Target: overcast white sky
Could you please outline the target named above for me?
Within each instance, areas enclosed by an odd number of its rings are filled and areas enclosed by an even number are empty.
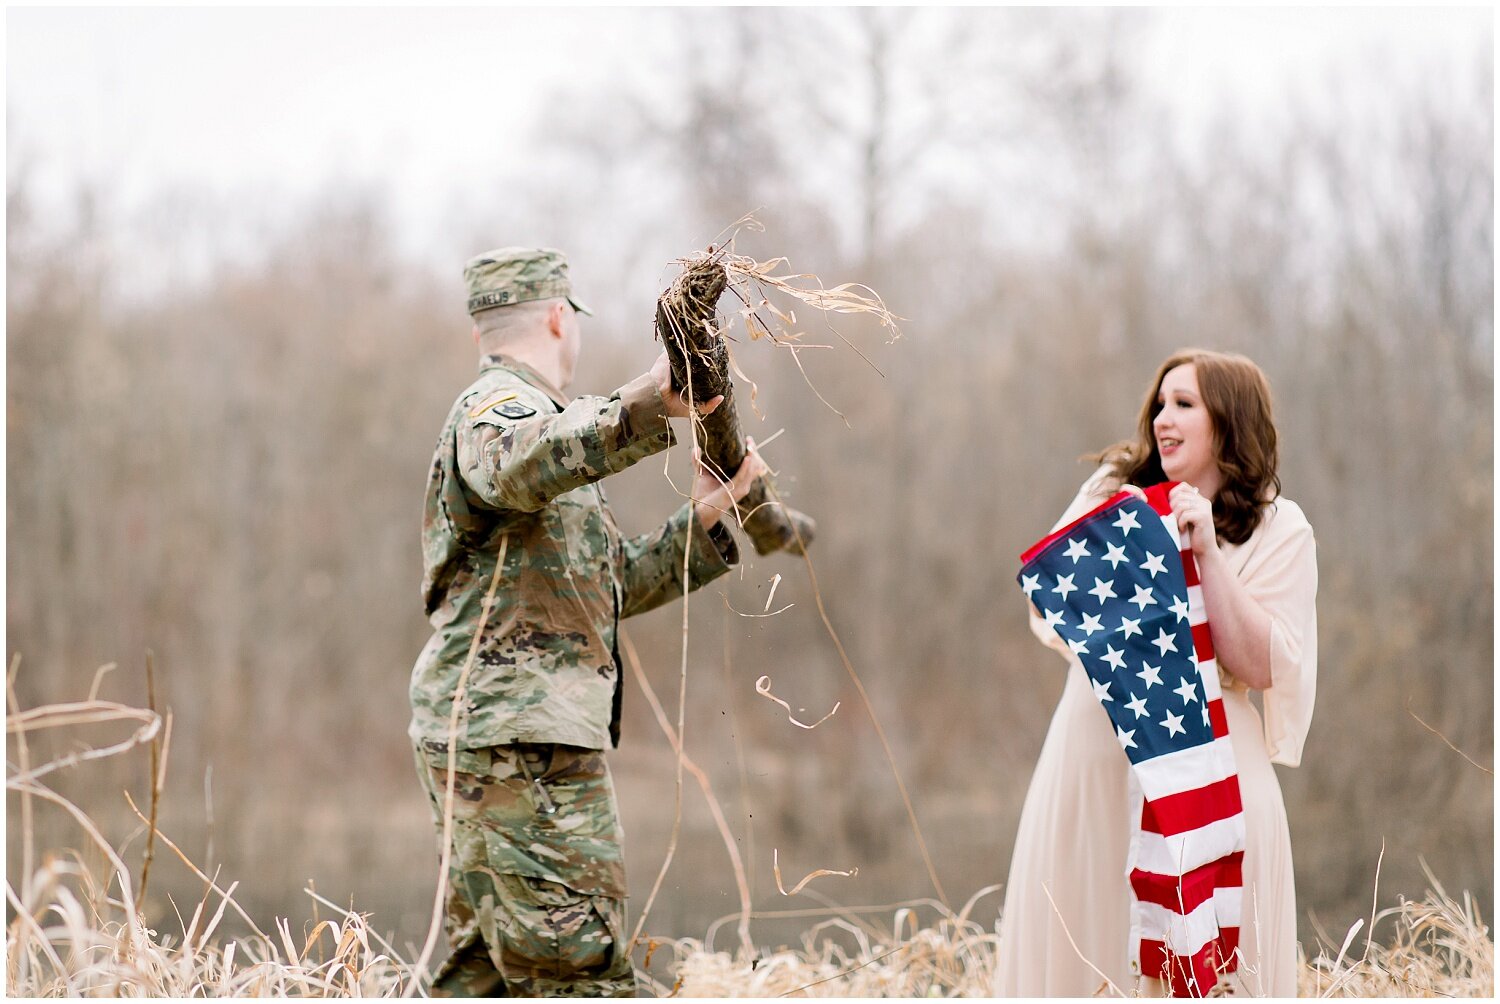
[[[50,187],[85,178],[104,183],[125,206],[165,188],[198,187],[217,192],[299,191],[341,177],[385,183],[407,238],[423,242],[423,220],[435,223],[454,190],[493,183],[496,168],[522,156],[513,143],[528,107],[555,82],[570,80],[606,87],[663,12],[634,9],[548,10],[508,7],[461,9],[337,8],[205,8],[10,9],[7,19],[8,168],[28,156]],[[1393,74],[1420,74],[1433,65],[1472,60],[1493,47],[1493,15],[1487,7],[1448,9],[1163,10],[1148,54],[1152,77],[1188,118],[1232,101],[1249,114],[1271,114],[1334,70],[1381,65]]]

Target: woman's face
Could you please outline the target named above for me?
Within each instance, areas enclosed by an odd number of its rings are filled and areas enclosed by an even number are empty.
[[[1173,368],[1164,375],[1158,394],[1159,412],[1153,420],[1153,430],[1163,470],[1168,479],[1192,484],[1203,494],[1211,498],[1219,485],[1220,476],[1218,470],[1212,420],[1201,396],[1194,364],[1188,363]]]

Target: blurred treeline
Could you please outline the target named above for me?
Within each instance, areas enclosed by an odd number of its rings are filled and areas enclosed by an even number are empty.
[[[767,449],[788,499],[820,520],[813,558],[823,603],[888,733],[951,900],[1004,880],[1021,799],[1063,678],[1063,665],[1027,633],[1015,555],[1048,527],[1090,469],[1077,458],[1127,435],[1156,364],[1182,344],[1248,352],[1275,388],[1286,493],[1304,506],[1319,536],[1321,681],[1303,767],[1280,771],[1289,809],[1305,938],[1321,923],[1335,939],[1371,904],[1381,852],[1380,901],[1422,892],[1421,859],[1447,887],[1492,898],[1492,782],[1413,717],[1492,766],[1493,85],[1490,41],[1410,82],[1370,65],[1268,113],[1224,108],[1190,129],[1173,98],[1145,86],[1151,19],[1119,11],[700,11],[645,14],[611,93],[550,92],[516,140],[528,164],[487,191],[455,193],[451,246],[440,268],[404,249],[378,190],[330,189],[291,207],[178,190],[129,215],[102,189],[82,190],[66,215],[43,214],[31,193],[45,165],[14,136],[7,192],[7,631],[22,705],[81,698],[101,663],[119,662],[102,695],[143,702],[145,650],[154,652],[158,704],[174,713],[161,827],[253,909],[307,917],[303,884],[368,911],[405,941],[423,933],[436,873],[432,835],[405,741],[407,672],[427,634],[417,595],[422,484],[440,419],[474,368],[457,268],[469,253],[506,243],[567,248],[581,294],[596,307],[575,392],[607,392],[651,363],[650,312],[672,261],[754,209],[766,231],[741,233],[738,250],[837,282],[866,282],[905,320],[900,340],[860,320],[835,319],[868,363],[803,309],[805,381],[789,351],[739,337],[735,357],[758,391],[740,390],[744,422]],[[858,877],[817,879],[810,890],[843,903],[890,903],[933,893],[879,743],[823,624],[802,562],[750,554],[740,571],[691,599],[686,730],[689,753],[709,771],[746,855],[758,910],[818,905],[778,895],[770,871],[775,847],[788,886],[813,868],[859,868]],[[673,755],[631,681],[623,747],[615,757],[637,911],[661,862],[672,821]],[[689,779],[683,840],[649,930],[691,936],[738,907],[729,861]],[[122,838],[133,832],[120,787],[145,794],[145,756],[128,765],[81,768],[58,783]],[[672,712],[684,639],[675,605],[629,625],[649,676]],[[622,526],[644,532],[679,502],[657,457],[610,483]],[[154,911],[188,910],[202,889],[170,861],[153,877]],[[804,732],[752,689],[761,674],[811,722],[842,701],[832,720]],[[38,847],[78,846],[71,822],[41,816]],[[8,833],[13,881],[21,836],[13,810]],[[813,922],[751,929],[769,941]],[[683,446],[665,473],[687,484]]]

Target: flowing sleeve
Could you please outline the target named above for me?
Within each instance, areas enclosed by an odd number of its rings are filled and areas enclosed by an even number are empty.
[[[1271,761],[1288,766],[1299,765],[1314,706],[1317,669],[1317,631],[1315,602],[1318,578],[1314,532],[1300,508],[1288,499],[1277,499],[1261,531],[1264,538],[1240,574],[1246,589],[1271,619],[1270,644],[1271,686],[1263,692],[1265,740]]]
[[[1099,467],[1081,487],[1070,504],[1050,530],[1049,534],[1075,521],[1108,499],[1113,491],[1113,486],[1109,484],[1110,465]],[[1046,646],[1056,651],[1065,658],[1072,658],[1072,654],[1064,640],[1045,621],[1040,615],[1035,604],[1029,604],[1029,627],[1033,634]]]

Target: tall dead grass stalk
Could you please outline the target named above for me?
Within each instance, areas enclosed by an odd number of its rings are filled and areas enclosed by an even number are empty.
[[[623,650],[636,680],[646,697],[656,719],[685,768],[692,773],[701,790],[728,854],[741,902],[740,922],[737,929],[743,949],[753,952],[753,943],[750,938],[748,924],[751,908],[751,898],[746,870],[728,823],[705,772],[685,754],[661,704],[642,669],[637,651],[626,633],[622,631],[620,636]]]
[[[415,978],[409,981],[402,996],[409,997],[415,993],[422,978],[426,973],[445,919],[445,909],[452,852],[457,746],[457,739],[467,684],[487,622],[493,607],[495,593],[502,575],[509,542],[509,535],[502,536],[493,574],[483,601],[481,616],[456,685],[451,707],[446,748],[447,757],[442,817],[441,848],[437,887],[427,936],[415,965]]]
[[[140,908],[139,890],[126,863],[85,811],[40,780],[55,771],[117,755],[156,740],[164,719],[156,712],[94,699],[18,711],[14,688],[17,659],[8,678],[6,728],[18,754],[5,786],[22,804],[22,872],[19,890],[7,882],[6,896],[13,915],[6,932],[5,977],[7,994],[28,997],[196,997],[219,996],[390,997],[418,984],[413,972],[370,931],[365,916],[342,910],[338,921],[319,921],[298,945],[286,920],[277,921],[275,935],[266,934],[234,900],[235,882],[225,889],[198,867],[125,796],[136,816],[205,883],[205,894],[186,920],[179,914],[180,934],[148,928]],[[79,850],[51,851],[36,866],[32,832],[34,799],[55,805],[74,820],[84,843],[104,858],[105,875],[94,874]],[[102,747],[90,747],[33,765],[28,734],[44,729],[105,725],[122,722],[137,724],[128,738]],[[220,942],[221,924],[232,909],[254,934]],[[160,771],[151,771],[153,800],[159,790]],[[330,944],[334,950],[325,960],[312,957]]]
[[[678,711],[675,735],[671,730],[665,730],[674,747],[676,762],[674,790],[674,816],[668,843],[663,861],[642,910],[626,950],[631,953],[639,941],[652,908],[674,858],[681,832],[683,797],[683,779],[686,755],[684,746],[688,653],[690,600],[691,594],[689,590],[693,535],[693,522],[697,519],[696,512],[690,512],[684,531],[682,578],[684,589],[682,608],[681,653],[679,670]],[[699,417],[694,407],[689,423],[692,452],[696,458],[699,454]],[[689,402],[695,401],[691,372],[687,370],[683,399]]]
[[[842,664],[859,695],[880,742],[901,797],[929,878],[939,898],[946,908],[949,902],[936,870],[893,751],[867,692],[827,614],[812,560],[805,550],[800,554],[806,566],[816,607],[826,631],[833,642]],[[773,498],[779,503],[780,499],[772,489]]]

